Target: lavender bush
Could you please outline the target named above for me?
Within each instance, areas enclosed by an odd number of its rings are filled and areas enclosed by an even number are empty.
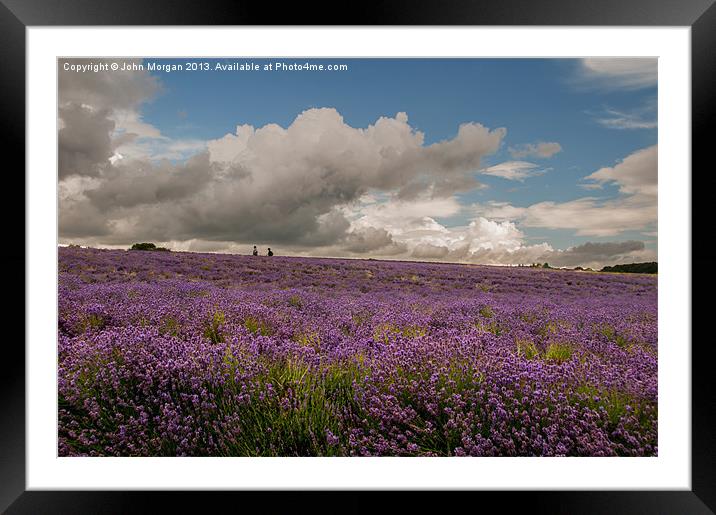
[[[58,345],[59,455],[68,456],[650,456],[657,455],[657,286],[656,277],[430,263],[117,251],[63,248],[59,250],[59,312]]]

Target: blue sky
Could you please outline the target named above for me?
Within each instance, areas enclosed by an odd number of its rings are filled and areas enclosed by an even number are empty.
[[[644,175],[636,155],[633,166],[618,166],[631,155],[657,145],[657,105],[656,60],[505,59],[315,59],[311,63],[348,64],[348,71],[326,72],[268,71],[181,71],[148,73],[160,87],[126,111],[149,131],[134,130],[138,137],[129,145],[116,147],[119,158],[142,151],[151,162],[166,156],[175,167],[201,151],[204,143],[235,133],[237,125],[250,125],[257,129],[273,123],[287,129],[304,110],[330,107],[339,113],[345,125],[355,129],[366,129],[381,117],[395,118],[398,113],[406,113],[409,127],[424,134],[423,146],[456,139],[461,124],[479,124],[491,130],[507,129],[495,150],[481,154],[478,168],[461,172],[477,179],[480,187],[455,189],[450,198],[463,208],[429,215],[443,227],[462,227],[474,220],[476,212],[498,223],[512,223],[521,234],[522,245],[545,243],[554,249],[565,249],[589,242],[643,241],[647,252],[656,250],[656,220],[639,213],[636,221],[614,231],[595,227],[600,208],[608,208],[611,201],[627,211],[637,204],[644,208],[643,180],[635,194],[634,183],[619,174]],[[507,217],[495,207],[528,208],[548,201],[558,206],[589,197],[595,210],[584,228],[549,222],[541,210]],[[183,65],[190,61],[208,63],[211,69],[218,62],[252,62],[261,66],[279,60],[304,63],[306,59],[237,59],[225,60],[197,59],[188,60],[144,59],[148,62]],[[513,168],[515,162],[521,162],[528,175],[520,179],[480,172],[494,166]],[[123,124],[117,114],[115,135],[132,132],[132,124]],[[538,144],[552,144],[552,150],[539,154]],[[171,147],[177,150],[169,156],[157,150]],[[373,193],[390,195],[390,191],[371,189]],[[605,168],[599,177],[584,179]]]

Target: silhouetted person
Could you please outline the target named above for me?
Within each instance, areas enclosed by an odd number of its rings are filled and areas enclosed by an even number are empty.
[[[254,246],[253,249],[253,256],[258,256],[258,251],[256,246]]]
[[[268,250],[267,255],[269,256],[273,256],[273,253],[271,249],[269,247]]]

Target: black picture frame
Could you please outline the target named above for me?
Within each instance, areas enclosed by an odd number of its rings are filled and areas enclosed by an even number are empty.
[[[150,506],[157,502],[167,509],[173,503],[182,512],[202,512],[219,497],[235,504],[239,495],[242,503],[251,503],[258,493],[236,492],[221,493],[25,491],[25,374],[24,327],[13,321],[25,319],[24,285],[17,270],[26,265],[25,226],[17,223],[19,209],[24,210],[25,125],[25,28],[31,26],[142,25],[291,25],[323,23],[329,25],[524,25],[687,26],[691,27],[692,61],[692,240],[709,233],[707,228],[713,172],[707,168],[709,145],[707,128],[714,126],[714,102],[716,87],[716,7],[713,0],[561,0],[537,1],[515,0],[430,2],[401,0],[354,6],[337,2],[325,7],[318,4],[290,3],[279,8],[269,2],[166,0],[112,2],[105,0],[0,0],[0,111],[2,118],[0,132],[5,154],[14,158],[5,170],[7,199],[1,203],[6,227],[6,247],[2,259],[7,296],[6,329],[15,327],[17,334],[4,340],[0,381],[0,510],[14,513],[138,513],[156,511]],[[713,425],[716,403],[711,382],[713,361],[709,359],[711,339],[693,336],[691,342],[667,342],[673,344],[691,345],[692,367],[692,487],[691,491],[477,492],[455,494],[451,502],[458,503],[465,494],[481,500],[494,500],[508,510],[522,505],[532,513],[714,513],[716,509],[716,431]],[[713,259],[704,254],[697,256],[691,251],[692,272],[700,271],[697,283],[692,282],[692,326],[703,331],[711,317],[708,296],[698,303],[698,292],[713,292]],[[312,511],[336,509],[323,493],[307,492],[290,495],[273,493],[269,511],[296,510],[295,495]],[[350,492],[339,501],[342,511],[364,512],[375,508],[374,493]],[[414,492],[400,500],[415,506],[425,506],[425,492]]]

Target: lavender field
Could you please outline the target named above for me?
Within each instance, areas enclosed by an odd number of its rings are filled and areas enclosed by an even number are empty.
[[[657,278],[650,276],[429,263],[59,248],[58,351],[59,455],[68,456],[653,456],[657,454]]]

